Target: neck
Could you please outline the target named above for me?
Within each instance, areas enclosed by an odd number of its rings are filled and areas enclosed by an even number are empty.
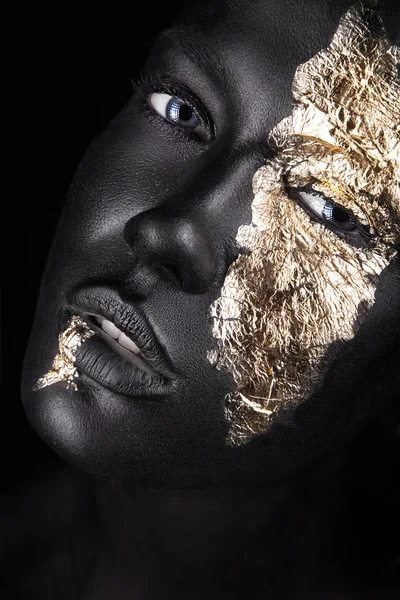
[[[170,582],[181,578],[184,571],[193,572],[193,578],[189,578],[195,586],[196,573],[203,584],[216,570],[240,587],[246,579],[251,581],[258,576],[273,578],[282,576],[282,565],[296,570],[295,577],[309,574],[310,565],[319,568],[315,560],[320,554],[338,507],[338,476],[340,472],[340,460],[336,459],[321,469],[291,482],[272,488],[192,490],[160,490],[102,481],[96,481],[98,515],[102,530],[102,548],[106,551],[105,562],[114,561],[119,571],[118,578],[144,564],[149,573],[158,573],[158,581]],[[146,577],[141,571],[139,577]]]

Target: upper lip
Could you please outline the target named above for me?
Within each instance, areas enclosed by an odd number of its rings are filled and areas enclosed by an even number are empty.
[[[147,362],[157,371],[168,380],[177,380],[177,376],[165,351],[161,348],[143,314],[135,307],[130,304],[123,302],[116,291],[101,287],[92,287],[78,290],[71,294],[68,302],[70,309],[83,315],[101,316],[111,321],[119,329],[135,342]]]

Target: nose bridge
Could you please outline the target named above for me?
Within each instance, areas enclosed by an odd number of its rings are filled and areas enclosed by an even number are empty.
[[[139,259],[145,264],[156,270],[167,271],[172,274],[177,285],[181,286],[184,291],[191,293],[205,293],[216,285],[221,275],[225,273],[229,259],[226,254],[226,241],[235,236],[239,225],[246,221],[251,212],[250,201],[252,177],[258,165],[262,163],[261,153],[257,144],[246,143],[235,147],[232,144],[228,150],[216,152],[205,160],[197,172],[192,173],[185,186],[176,193],[165,198],[158,205],[131,218],[125,226],[125,239]]]
[[[251,212],[252,185],[253,175],[260,166],[265,163],[265,144],[255,141],[244,140],[244,142],[227,144],[220,148],[210,160],[198,172],[193,174],[184,189],[164,200],[160,206],[155,208],[165,214],[173,214],[186,220],[199,219],[208,230],[217,224],[220,231],[222,223],[218,221],[223,218],[226,223],[227,209],[231,218],[235,212],[240,212],[239,220],[245,218],[246,208]]]

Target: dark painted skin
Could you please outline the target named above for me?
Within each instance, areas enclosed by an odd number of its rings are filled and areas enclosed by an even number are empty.
[[[179,82],[200,100],[213,123],[206,141],[193,132],[165,121],[146,106],[146,93],[136,93],[89,148],[72,183],[49,258],[24,367],[23,400],[30,422],[43,440],[71,465],[50,477],[48,492],[31,488],[32,504],[42,494],[70,508],[60,517],[52,516],[51,535],[41,524],[47,518],[39,511],[32,536],[40,548],[37,568],[29,576],[15,547],[6,563],[5,586],[21,598],[143,599],[180,598],[361,598],[389,597],[395,586],[391,543],[383,551],[374,537],[368,550],[362,535],[361,500],[372,458],[378,456],[376,424],[383,422],[392,409],[398,387],[398,331],[400,268],[396,261],[382,275],[375,306],[353,341],[349,342],[328,373],[323,390],[260,438],[235,450],[225,445],[224,395],[234,387],[230,377],[212,368],[205,355],[214,344],[207,313],[237,252],[233,242],[239,225],[251,222],[252,176],[268,154],[267,133],[291,111],[291,85],[295,68],[328,44],[342,15],[353,2],[272,1],[236,2],[189,3],[172,34],[154,43],[144,73]],[[73,290],[94,285],[116,290],[124,301],[141,307],[176,372],[176,392],[159,400],[130,400],[83,379],[76,393],[58,384],[33,393],[33,384],[48,370],[56,351],[60,321]],[[393,32],[393,7],[385,4],[388,27]],[[30,500],[21,501],[21,512]]]

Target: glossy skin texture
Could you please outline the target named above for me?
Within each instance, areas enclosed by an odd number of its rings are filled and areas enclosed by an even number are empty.
[[[382,274],[375,305],[356,337],[345,348],[326,376],[324,389],[264,435],[238,449],[226,447],[227,424],[224,415],[224,396],[234,388],[232,379],[211,367],[206,352],[215,345],[207,309],[218,296],[228,268],[238,254],[233,242],[240,225],[251,223],[252,177],[268,155],[267,134],[281,119],[291,113],[291,87],[295,68],[328,44],[341,16],[352,3],[346,1],[319,3],[317,11],[313,2],[274,1],[253,3],[250,11],[244,2],[192,4],[181,16],[175,31],[156,42],[145,67],[145,75],[165,81],[177,80],[200,100],[214,125],[207,140],[162,119],[148,108],[145,96],[157,87],[135,94],[88,150],[73,181],[55,237],[41,289],[37,313],[26,357],[23,381],[23,401],[31,423],[43,439],[66,460],[89,473],[111,479],[143,481],[154,486],[177,487],[270,484],[287,479],[306,466],[334,452],[366,426],[367,420],[386,408],[396,397],[399,297],[399,265],[397,260]],[[169,358],[179,381],[175,391],[163,399],[132,401],[84,379],[77,392],[58,384],[33,393],[34,383],[49,369],[57,348],[60,321],[69,297],[79,287],[100,286],[117,291],[124,301],[140,307]]]

